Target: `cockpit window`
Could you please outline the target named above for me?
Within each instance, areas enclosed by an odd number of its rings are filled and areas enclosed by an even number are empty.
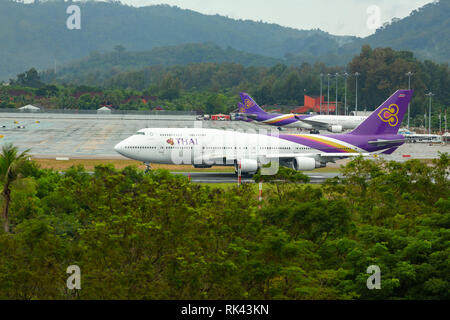
[[[145,133],[143,132],[137,132],[136,135],[145,135]]]

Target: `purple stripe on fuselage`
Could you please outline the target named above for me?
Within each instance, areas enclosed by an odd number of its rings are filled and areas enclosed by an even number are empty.
[[[257,116],[256,120],[262,122],[262,121],[273,120],[278,117],[290,115],[288,114],[275,114],[265,113],[267,114],[258,113]],[[298,121],[295,117],[293,113],[291,118],[286,119],[273,123],[266,123],[267,125],[278,126],[283,126],[294,123]],[[306,118],[311,116],[302,116],[302,118]]]
[[[400,142],[395,144],[390,144],[389,147],[383,146],[377,146],[369,144],[368,141],[380,139],[385,140],[400,140],[404,137],[400,135],[389,135],[367,136],[361,136],[346,134],[341,135],[319,135],[316,137],[326,137],[334,139],[338,141],[344,142],[356,147],[364,150],[367,152],[374,152],[400,146],[404,142]],[[293,135],[279,135],[279,138],[296,143],[304,145],[308,147],[322,151],[326,153],[341,153],[344,155],[348,152],[333,146],[327,145],[318,141],[314,141],[306,138]]]
[[[297,118],[301,120],[306,119],[307,119],[313,116],[314,115],[296,115]]]
[[[341,153],[345,154],[347,152],[345,151],[340,149],[326,144],[318,141],[311,140],[306,138],[293,135],[279,135],[279,138],[296,143],[307,146],[308,147],[322,151],[326,153]]]
[[[404,140],[404,137],[401,135],[394,134],[388,135],[390,134],[384,135],[364,135],[342,134],[337,135],[324,135],[324,137],[328,137],[336,139],[350,144],[358,147],[369,152],[374,152],[387,149],[389,148],[401,146],[405,142],[394,143],[396,144],[390,144],[389,147],[383,146],[378,146],[372,145],[367,142],[374,141],[378,139],[381,140]]]

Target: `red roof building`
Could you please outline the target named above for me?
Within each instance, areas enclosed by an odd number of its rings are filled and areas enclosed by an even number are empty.
[[[327,113],[328,109],[329,108],[329,112],[333,114],[336,110],[336,101],[330,101],[329,103],[329,107],[328,106],[328,101],[324,100],[324,96],[320,97],[310,96],[305,95],[304,98],[304,106],[299,107],[295,109],[291,110],[291,113],[300,113],[298,114],[306,113],[310,111],[320,113],[320,100],[322,97],[322,114]]]

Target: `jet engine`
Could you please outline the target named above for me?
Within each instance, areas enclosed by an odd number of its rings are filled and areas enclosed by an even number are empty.
[[[196,168],[211,168],[212,166],[213,165],[203,164],[194,164],[193,167]]]
[[[343,127],[340,125],[332,125],[328,127],[328,131],[332,132],[333,133],[341,133],[343,131]]]
[[[302,157],[297,157],[295,158],[294,159],[294,164],[293,162],[294,168],[295,170],[300,171],[307,171],[314,170],[316,167],[316,161],[314,158]]]
[[[257,160],[247,159],[242,159],[241,161],[240,159],[241,169],[241,173],[247,174],[250,173],[256,173],[256,172],[258,169],[258,164]],[[237,162],[236,165],[235,171],[238,172],[238,163]]]

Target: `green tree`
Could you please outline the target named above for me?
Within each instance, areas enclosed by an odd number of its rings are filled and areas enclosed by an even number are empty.
[[[32,68],[30,69],[24,73],[17,75],[17,78],[16,83],[22,86],[37,88],[38,88],[44,85],[41,81],[38,73],[36,69]]]
[[[3,185],[1,195],[4,201],[3,206],[2,215],[4,232],[8,233],[10,232],[9,219],[9,208],[11,200],[11,188],[13,184],[22,178],[22,171],[25,166],[27,159],[29,150],[25,150],[24,152],[20,153],[18,152],[18,148],[10,144],[6,144],[2,146],[2,150],[0,154],[0,178]]]
[[[161,98],[171,100],[179,97],[181,91],[182,85],[181,81],[177,78],[176,77],[174,78],[169,72],[164,78],[161,83],[160,87],[161,95],[160,93]]]
[[[281,201],[287,194],[290,191],[294,188],[296,183],[307,183],[311,180],[308,176],[296,170],[282,166],[279,166],[276,174],[272,175],[263,175],[261,169],[258,169],[257,173],[253,176],[255,182],[259,182],[268,183],[275,186],[276,194]],[[268,164],[266,167],[271,166]]]
[[[207,99],[206,103],[206,107],[205,112],[209,114],[217,113],[221,113],[225,112],[225,107],[226,97],[222,94],[213,94]]]

